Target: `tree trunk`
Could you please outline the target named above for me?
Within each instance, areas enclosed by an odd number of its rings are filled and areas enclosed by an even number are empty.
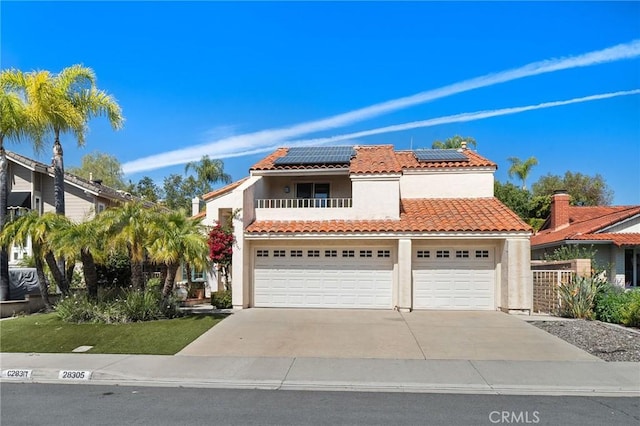
[[[144,290],[143,263],[138,261],[131,260],[131,278],[132,288],[136,290]]]
[[[8,196],[8,163],[5,152],[0,139],[0,230],[3,228],[7,220]],[[10,291],[8,265],[8,247],[0,247],[0,301],[5,301],[10,299]]]
[[[96,300],[98,296],[98,287],[97,283],[98,279],[96,267],[93,256],[90,251],[86,250],[81,250],[81,259],[83,266],[83,271],[85,282],[87,287],[87,291],[89,299]]]
[[[65,297],[69,295],[70,291],[70,286],[63,273],[60,271],[59,266],[54,255],[51,251],[48,251],[44,257],[47,264],[55,281],[57,286],[62,293]],[[36,257],[35,250],[34,252],[34,258]]]
[[[160,279],[162,283],[164,283],[166,279],[168,273],[168,269],[166,265],[167,264],[161,264],[160,267]]]
[[[191,288],[192,282],[192,278],[191,280],[192,274],[191,266],[189,262],[185,262],[184,264],[186,276],[187,278],[187,284],[188,288]]]
[[[71,285],[73,278],[74,271],[76,266],[74,262],[72,262],[67,265],[66,264],[66,268],[65,277],[68,284]]]
[[[164,282],[163,291],[162,290],[163,299],[167,299],[172,293],[175,284],[175,280],[179,264],[175,263],[167,265],[167,274],[166,278]]]
[[[42,261],[41,256],[40,250],[36,250],[35,246],[33,251],[36,269],[39,285],[41,296],[47,311],[51,311],[52,307],[51,303],[49,299],[48,288],[48,284],[44,272],[44,266]]]
[[[65,192],[63,156],[63,150],[59,140],[59,136],[56,132],[53,150],[54,185],[54,201],[56,214],[65,215]],[[60,257],[58,260],[58,267],[60,271],[66,271],[64,258]]]

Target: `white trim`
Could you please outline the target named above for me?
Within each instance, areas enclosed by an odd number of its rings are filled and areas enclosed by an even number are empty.
[[[377,181],[398,181],[401,177],[403,173],[351,173],[350,177],[352,181],[356,180]]]

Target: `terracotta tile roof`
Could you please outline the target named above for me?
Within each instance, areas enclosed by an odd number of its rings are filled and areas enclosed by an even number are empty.
[[[481,156],[472,150],[467,149],[462,151],[469,159],[469,161],[453,161],[431,162],[421,162],[416,159],[412,151],[402,151],[396,152],[396,156],[404,169],[421,169],[444,168],[458,168],[481,167],[497,167],[497,165],[491,161]]]
[[[354,147],[356,154],[349,164],[349,172],[354,174],[377,173],[400,173],[406,169],[462,168],[479,167],[498,167],[493,162],[468,149],[463,151],[470,161],[457,161],[423,162],[418,161],[412,151],[394,151],[393,145],[363,145]],[[344,168],[343,164],[292,165],[275,165],[275,161],[287,154],[289,148],[278,148],[278,149],[254,165],[250,170],[260,171],[273,170],[323,169]]]
[[[208,193],[203,196],[203,200],[209,200],[225,194],[231,191],[239,186],[246,181],[249,177],[246,177],[239,180],[221,188],[215,190]]]
[[[361,146],[355,147],[356,155],[351,161],[349,169],[350,173],[358,174],[379,173],[401,173],[403,168],[394,150],[393,145],[379,145],[377,146]]]
[[[528,232],[532,229],[503,204],[495,198],[479,198],[475,199],[401,199],[401,211],[399,220],[338,220],[316,221],[256,221],[247,227],[246,232],[251,233],[343,233],[398,232],[407,233],[418,232],[422,233],[429,232]]]
[[[191,216],[192,219],[202,219],[206,217],[206,210],[204,211],[202,211],[195,215]]]
[[[612,243],[619,245],[626,245],[627,238],[623,235],[633,235],[635,234],[611,233],[597,233],[601,230],[624,220],[640,214],[640,206],[603,206],[591,207],[569,206],[569,226],[557,230],[545,229],[532,236],[531,241],[532,247],[542,245],[560,242],[567,240],[595,240],[599,239],[606,240],[611,239],[606,237],[599,237],[599,235],[622,235],[612,240]]]

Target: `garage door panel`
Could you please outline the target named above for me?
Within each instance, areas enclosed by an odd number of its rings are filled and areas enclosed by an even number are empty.
[[[370,252],[370,257],[360,257],[360,249],[344,249],[345,253],[353,252],[353,257],[342,257],[343,249],[330,249],[337,254],[329,258],[324,256],[326,250],[320,250],[320,256],[309,256],[310,251],[304,248],[302,257],[290,257],[291,252],[298,250],[294,248],[285,250],[283,256],[281,249],[259,248],[257,252],[263,254],[268,253],[265,257],[256,256],[254,271],[254,307],[307,307],[330,308],[383,308],[387,309],[392,307],[392,273],[393,265],[390,257],[376,257],[376,251],[369,248],[361,249]],[[272,257],[276,250],[280,253],[278,258]]]
[[[437,247],[433,248],[419,248],[414,252],[413,263],[413,293],[414,309],[456,309],[493,310],[495,302],[495,263],[493,259],[493,249],[482,247],[456,248]],[[438,254],[449,252],[449,257],[436,257]]]

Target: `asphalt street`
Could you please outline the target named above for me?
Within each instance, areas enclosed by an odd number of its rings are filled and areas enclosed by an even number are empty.
[[[245,390],[146,387],[86,385],[4,383],[0,383],[0,421],[2,425],[168,425],[443,425],[527,424],[580,426],[613,424],[620,425],[640,425],[640,398],[475,395],[443,394]]]

